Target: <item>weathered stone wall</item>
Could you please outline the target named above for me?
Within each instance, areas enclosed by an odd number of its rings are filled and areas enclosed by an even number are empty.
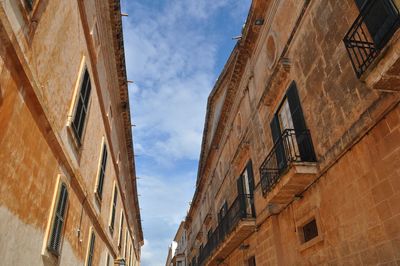
[[[357,79],[342,39],[359,13],[354,1],[308,1],[287,0],[270,2],[260,33],[240,81],[230,80],[238,84],[224,131],[218,143],[215,153],[209,153],[211,159],[198,188],[198,198],[208,197],[212,199],[210,206],[195,206],[191,212],[194,225],[203,222],[196,209],[209,209],[212,214],[212,223],[201,228],[197,225],[192,235],[198,231],[217,227],[217,214],[224,200],[230,205],[237,194],[236,181],[248,161],[252,161],[256,184],[255,199],[257,230],[242,244],[249,244],[248,248],[237,249],[223,260],[228,265],[245,265],[245,261],[252,255],[256,256],[257,265],[354,265],[388,263],[394,264],[399,261],[400,218],[398,205],[400,172],[400,112],[398,92],[377,91],[369,82]],[[273,146],[270,124],[292,80],[296,82],[307,127],[310,131],[318,162],[318,170],[313,185],[305,188],[301,199],[292,201],[279,213],[273,213],[271,206],[261,191],[259,168]],[[322,240],[306,249],[301,244],[298,226],[301,221],[311,216],[318,216],[318,229]],[[371,68],[381,69],[380,66],[398,60],[398,38],[396,34],[386,48],[391,52],[384,53]],[[206,235],[200,242],[207,244]],[[248,27],[255,27],[250,20]],[[197,255],[196,250],[189,257]]]
[[[31,19],[23,9],[22,1],[6,1],[0,4],[0,158],[4,162],[0,163],[0,253],[2,265],[54,265],[42,253],[47,239],[46,234],[58,177],[63,176],[68,183],[69,201],[64,230],[61,255],[58,265],[80,265],[86,260],[90,228],[94,230],[96,235],[94,265],[105,265],[107,253],[115,257],[130,254],[123,254],[125,247],[125,230],[129,219],[130,231],[128,245],[133,245],[132,262],[137,264],[140,257],[140,236],[136,212],[133,202],[137,196],[134,192],[127,153],[130,147],[125,147],[124,130],[121,117],[115,55],[112,42],[108,3],[96,1],[84,1],[88,17],[83,17],[78,1],[39,1],[39,7]],[[87,65],[91,78],[92,90],[82,148],[78,150],[74,145],[68,127],[68,120],[75,101],[76,91],[81,78],[83,65]],[[103,139],[107,144],[109,154],[103,189],[103,201],[98,204],[94,194]],[[112,192],[115,184],[119,189],[113,234],[108,228],[111,208]],[[124,214],[122,248],[117,247],[122,210]],[[92,40],[98,56],[93,59],[91,55]],[[93,31],[88,35],[85,31],[86,22]]]

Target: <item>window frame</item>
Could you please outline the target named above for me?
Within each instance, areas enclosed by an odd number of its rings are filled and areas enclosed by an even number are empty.
[[[87,249],[85,262],[85,266],[93,266],[93,261],[95,249],[95,242],[96,236],[93,227],[90,227],[88,239],[88,244]],[[89,265],[89,261],[90,259],[90,263]]]
[[[122,246],[123,231],[124,221],[124,215],[123,210],[121,210],[120,219],[119,229],[118,240],[118,249],[121,250]]]
[[[45,233],[44,241],[43,242],[41,256],[45,259],[50,261],[56,264],[60,257],[63,246],[66,226],[65,225],[67,221],[69,208],[70,185],[66,177],[60,174],[57,177],[55,187],[52,198],[50,210]],[[60,235],[59,246],[59,251],[58,253],[53,250],[49,249],[50,242],[52,238],[51,236],[54,228],[54,224],[56,216],[57,208],[58,203],[61,195],[61,189],[64,185],[67,194],[66,205],[65,203],[63,225],[61,229]]]
[[[100,205],[103,199],[103,195],[104,183],[106,175],[107,169],[107,165],[109,154],[108,150],[108,146],[106,142],[104,137],[102,138],[100,154],[98,163],[98,167],[95,185],[95,189],[94,191],[96,199]],[[104,166],[103,164],[104,161]]]
[[[111,234],[112,235],[113,235],[115,227],[115,221],[116,211],[118,200],[118,189],[114,181],[113,187],[113,191],[111,201],[110,211],[109,224],[109,230]]]
[[[296,219],[296,229],[298,238],[298,242],[299,244],[298,249],[299,251],[303,251],[323,241],[324,240],[323,227],[318,209],[315,208],[310,211],[299,219]],[[304,236],[303,227],[313,220],[315,219],[317,227],[318,235],[315,237],[306,242],[305,243]]]
[[[82,148],[84,145],[87,126],[90,114],[92,99],[92,95],[94,92],[93,84],[91,76],[89,69],[87,65],[85,56],[82,56],[81,63],[79,68],[77,81],[76,81],[71,103],[67,119],[67,130],[70,137],[72,141],[74,150],[77,154],[79,159],[81,152]],[[82,127],[82,133],[79,140],[77,136],[76,137],[76,132],[73,124],[75,119],[79,101],[84,80],[85,74],[88,73],[88,81],[90,84],[90,92],[88,96],[88,100],[85,117]]]

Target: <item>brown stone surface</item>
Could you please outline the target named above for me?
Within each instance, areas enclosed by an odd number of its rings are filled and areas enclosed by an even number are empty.
[[[224,91],[230,82],[240,85],[229,103],[232,107],[221,114],[228,119],[220,128],[223,132],[213,139],[216,149],[208,155],[203,145],[197,188],[187,220],[192,221],[188,228],[194,236],[200,230],[206,231],[217,226],[217,214],[225,200],[230,204],[237,194],[236,181],[247,161],[252,160],[255,183],[255,203],[257,230],[241,243],[249,248],[238,248],[223,258],[226,265],[245,265],[248,258],[255,255],[257,265],[395,265],[399,264],[400,236],[399,218],[400,170],[400,110],[398,93],[378,91],[376,85],[383,82],[386,88],[396,88],[396,84],[387,82],[385,76],[376,75],[376,71],[387,71],[393,77],[399,76],[397,69],[398,46],[399,42],[396,34],[371,69],[362,80],[357,79],[342,39],[360,12],[353,1],[307,1],[285,0],[272,2],[263,14],[267,26],[262,27],[257,39],[242,37],[244,42],[254,42],[254,49],[250,50],[249,63],[242,75],[231,81],[225,72],[216,85],[215,91]],[[302,197],[286,194],[283,202],[273,205],[270,197],[262,197],[259,168],[273,147],[270,123],[292,81],[296,82],[307,127],[310,131],[318,162],[318,170],[299,193]],[[318,239],[311,243],[303,243],[299,226],[314,216],[318,225]],[[269,68],[272,56],[270,36],[274,36],[277,61]],[[190,248],[191,240],[189,236],[188,261],[198,254],[198,250]],[[233,128],[237,127],[237,117],[240,112],[242,135],[237,135]],[[278,183],[270,193],[279,195],[283,186]],[[209,212],[213,218],[206,226],[203,221]],[[214,113],[215,104],[209,103],[207,112]],[[251,16],[245,27],[250,29],[254,23]],[[204,139],[212,138],[212,133],[205,131]],[[234,67],[229,60],[227,71]],[[255,0],[251,12],[258,8]],[[201,243],[206,244],[208,239],[203,238]],[[236,48],[234,54],[243,52]],[[204,198],[216,199],[207,202]],[[243,142],[248,147],[243,149]]]
[[[117,247],[121,213],[125,216],[123,232],[129,227],[128,239],[122,238],[122,245],[128,244],[134,247],[133,262],[138,264],[143,239],[137,198],[131,137],[125,138],[131,131],[130,117],[126,116],[109,121],[107,114],[110,108],[117,111],[126,92],[126,79],[122,82],[119,77],[125,75],[125,64],[120,60],[124,49],[112,47],[122,39],[115,40],[113,33],[122,31],[115,17],[120,17],[119,5],[113,1],[113,8],[91,1],[39,1],[30,15],[19,1],[0,2],[0,160],[0,247],[1,265],[83,265],[87,256],[90,230],[94,230],[96,237],[93,265],[104,265],[108,253],[113,257],[128,256]],[[75,88],[79,88],[80,74],[82,65],[87,65],[92,87],[87,122],[81,148],[76,147],[68,127],[71,111],[75,105]],[[69,197],[60,255],[58,260],[47,251],[49,227],[53,213],[53,198],[59,178],[67,184]],[[108,145],[108,157],[101,204],[97,204],[94,193],[103,138]],[[95,42],[102,42],[102,53],[94,58],[93,46],[89,30],[95,23],[104,34]],[[118,187],[118,195],[113,233],[109,229],[111,200],[114,186]],[[121,88],[116,91],[109,88]]]

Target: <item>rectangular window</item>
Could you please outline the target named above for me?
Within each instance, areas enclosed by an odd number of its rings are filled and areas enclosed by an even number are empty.
[[[131,266],[132,251],[132,245],[130,245],[129,257],[129,261],[128,265]]]
[[[110,229],[111,233],[113,233],[114,229],[115,217],[117,201],[117,188],[118,187],[114,186],[113,199],[111,207],[111,213],[109,229]]]
[[[81,145],[82,141],[83,132],[88,111],[88,107],[91,89],[91,85],[89,73],[87,69],[86,68],[84,75],[77,101],[77,105],[72,124],[73,131],[78,142],[79,147]]]
[[[253,256],[249,258],[248,261],[248,266],[256,266],[256,263],[255,256]]]
[[[225,216],[228,210],[228,206],[226,200],[220,210],[220,211],[218,215],[218,219],[220,223],[222,220]]]
[[[25,5],[27,10],[31,11],[33,7],[34,1],[35,0],[25,0]]]
[[[123,230],[124,220],[123,212],[121,210],[120,226],[119,230],[118,243],[118,248],[121,249],[122,243]]]
[[[177,266],[182,266],[182,262],[180,261],[179,260]]]
[[[60,252],[61,237],[62,235],[63,227],[65,220],[65,216],[67,205],[68,197],[68,193],[66,185],[62,182],[58,196],[57,204],[57,208],[55,213],[54,218],[52,225],[50,240],[48,246],[48,250],[55,255],[59,256]]]
[[[311,221],[304,225],[302,229],[303,229],[304,243],[309,241],[313,239],[318,236],[318,231],[317,224],[315,219],[311,220]]]
[[[98,197],[101,201],[102,198],[102,195],[104,179],[105,175],[107,162],[108,154],[106,144],[104,143],[103,145],[101,159],[99,173],[97,184],[96,193]]]
[[[106,266],[110,266],[110,260],[111,262],[110,258],[110,255],[111,254],[107,253],[106,264]]]
[[[86,266],[92,266],[93,262],[94,251],[95,241],[95,235],[93,230],[91,231],[89,247],[87,258]]]
[[[126,228],[125,231],[125,236],[124,251],[124,257],[126,261],[127,258],[127,247],[128,241],[127,243],[128,239],[128,228]]]

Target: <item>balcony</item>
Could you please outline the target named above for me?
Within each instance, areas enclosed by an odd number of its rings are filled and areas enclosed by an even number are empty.
[[[360,10],[360,13],[343,40],[352,64],[358,78],[361,78],[366,71],[374,62],[382,50],[389,41],[399,27],[400,25],[399,0],[367,0]]]
[[[253,195],[249,195],[240,195],[236,198],[224,217],[220,222],[212,234],[207,243],[200,252],[198,259],[198,265],[217,265],[219,261],[225,258],[237,247],[255,230],[255,213],[253,201],[254,200]]]
[[[283,132],[281,136],[276,142],[260,168],[261,186],[263,194],[269,203],[284,204],[288,204],[294,197],[300,193],[309,185],[313,182],[317,172],[316,159],[310,133],[308,130],[301,132],[297,132],[292,129],[288,129]]]

